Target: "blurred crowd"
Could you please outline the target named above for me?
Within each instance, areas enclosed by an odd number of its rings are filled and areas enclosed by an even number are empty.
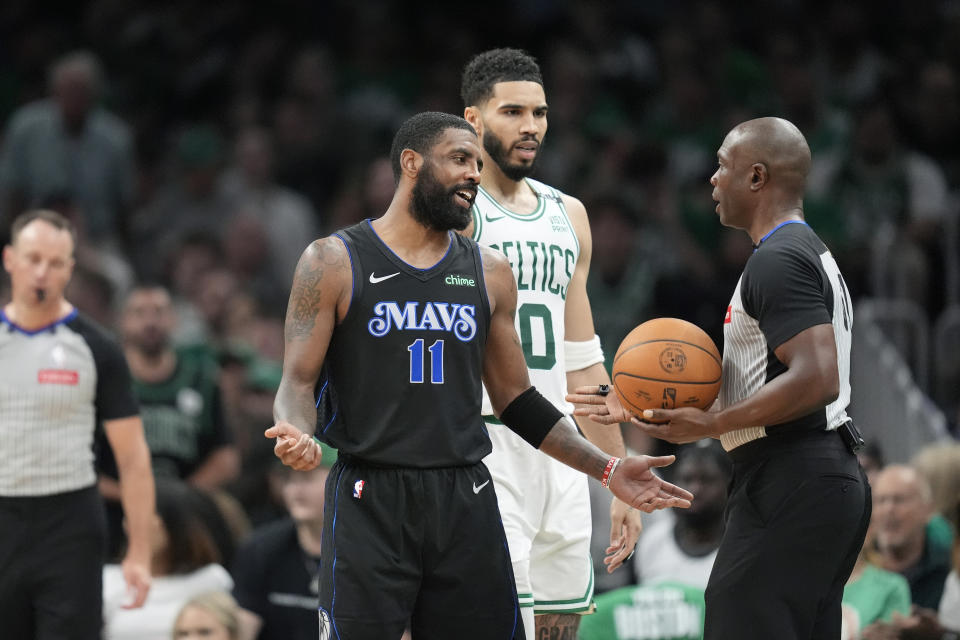
[[[213,527],[224,567],[251,528],[283,518],[285,505],[263,429],[272,423],[271,404],[279,379],[287,291],[298,256],[313,238],[385,210],[395,188],[387,155],[394,129],[411,113],[427,109],[460,113],[459,73],[469,56],[490,46],[521,46],[539,58],[550,103],[549,130],[536,177],[582,199],[591,218],[594,247],[589,287],[598,332],[609,353],[633,326],[654,316],[681,316],[709,330],[718,344],[728,296],[752,248],[745,234],[718,225],[708,182],[723,135],[736,122],[762,115],[782,115],[797,124],[809,140],[814,160],[806,202],[806,218],[835,253],[854,297],[903,298],[918,307],[932,327],[960,298],[960,2],[871,3],[782,0],[739,3],[735,11],[722,2],[491,0],[471,11],[413,10],[407,3],[286,0],[269,3],[151,3],[105,0],[75,3],[55,13],[27,0],[7,0],[0,13],[0,239],[5,241],[11,218],[26,207],[52,208],[70,217],[80,230],[76,271],[66,297],[120,337],[137,383],[156,473],[211,497],[225,521]],[[662,529],[685,528],[699,554],[718,538],[715,524],[678,515]],[[959,413],[960,368],[948,366],[947,392],[935,398],[953,421]],[[208,570],[204,584],[233,584],[228,574]],[[114,468],[105,454],[100,462],[108,497]],[[724,476],[723,464],[701,455],[709,476]],[[114,508],[115,551],[123,543],[120,513]],[[200,553],[189,571],[201,571],[214,557]],[[960,363],[960,353],[948,350],[933,357]]]

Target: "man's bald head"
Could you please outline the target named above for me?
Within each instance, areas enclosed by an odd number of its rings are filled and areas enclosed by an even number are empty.
[[[925,528],[932,514],[931,490],[925,478],[914,468],[904,465],[890,465],[879,471],[873,483],[873,512],[872,521],[880,551],[891,563],[921,552],[925,540]]]
[[[785,189],[802,194],[811,163],[811,152],[803,135],[795,125],[785,119],[772,117],[766,117],[747,121],[738,125],[728,135],[723,146],[737,149],[738,158],[752,165],[757,163],[765,165],[771,181]]]
[[[927,480],[918,470],[911,466],[900,464],[891,464],[881,470],[877,475],[875,485],[881,493],[890,488],[901,488],[917,498],[922,503],[929,506],[932,502],[932,490]]]

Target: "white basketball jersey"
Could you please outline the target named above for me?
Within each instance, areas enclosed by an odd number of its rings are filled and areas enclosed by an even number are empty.
[[[561,192],[533,179],[526,179],[526,183],[538,196],[538,205],[532,213],[521,215],[508,210],[495,201],[481,186],[473,208],[474,231],[473,238],[480,244],[494,248],[505,254],[511,265],[518,287],[518,306],[515,320],[532,384],[560,410],[570,414],[572,407],[565,401],[566,387],[564,344],[564,315],[567,290],[580,254],[579,243],[562,201]],[[486,416],[494,414],[484,387],[482,412]]]

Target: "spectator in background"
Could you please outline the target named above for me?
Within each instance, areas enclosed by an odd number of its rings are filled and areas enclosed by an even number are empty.
[[[879,472],[873,487],[874,512],[873,517],[879,554],[877,560],[879,567],[902,574],[909,581],[912,603],[927,609],[937,609],[950,568],[950,547],[927,534],[927,525],[933,513],[931,491],[928,483],[914,468],[903,465],[889,465]]]
[[[160,188],[155,198],[136,213],[133,220],[134,254],[137,270],[143,280],[157,278],[157,255],[163,260],[178,246],[184,236],[200,231],[205,231],[219,237],[233,209],[229,201],[218,188],[224,156],[224,143],[217,129],[210,125],[195,125],[183,130],[176,139],[174,176],[171,182]]]
[[[134,195],[135,168],[131,131],[123,121],[99,105],[105,79],[98,59],[89,51],[74,51],[55,61],[49,71],[49,98],[30,103],[22,107],[11,117],[0,153],[0,212],[10,219],[25,208],[39,205],[54,195],[69,194],[79,210],[80,225],[92,244],[99,246],[123,247],[127,240],[127,219]]]
[[[205,342],[207,333],[206,321],[198,307],[198,293],[206,275],[224,263],[224,251],[222,243],[216,234],[204,230],[186,234],[182,237],[168,256],[162,268],[165,282],[169,288],[178,322],[174,330],[173,338],[174,344],[199,344]]]
[[[696,503],[682,513],[673,510],[651,517],[640,540],[633,562],[637,583],[643,585],[667,582],[679,583],[705,590],[724,530],[724,512],[727,500],[726,489],[732,475],[731,461],[717,439],[708,439],[680,447],[677,451],[677,461],[672,480],[682,486],[693,485],[696,489]]]
[[[933,535],[948,544],[952,541],[953,535],[952,531],[956,531],[956,521],[952,529],[948,520],[954,517],[958,499],[960,499],[960,443],[954,441],[950,442],[937,442],[924,447],[911,458],[910,466],[914,468],[925,478],[931,489],[931,501],[934,515],[931,519],[931,524],[936,530]]]
[[[174,623],[172,640],[240,640],[237,603],[228,593],[213,591],[198,595],[190,599],[181,609]]]
[[[138,285],[131,292],[124,304],[119,325],[124,350],[134,382],[134,392],[140,403],[147,443],[150,450],[155,477],[181,479],[199,488],[211,490],[222,488],[239,474],[240,460],[225,421],[219,392],[217,364],[204,350],[173,347],[171,337],[176,321],[170,297],[165,288],[155,285]],[[108,502],[108,519],[111,529],[111,550],[116,551],[123,534],[119,527],[120,513],[113,461],[108,448],[100,446],[101,490]]]
[[[625,587],[599,595],[595,599],[597,610],[593,615],[583,616],[577,638],[583,640],[702,640],[705,610],[703,589],[669,581],[653,585]]]
[[[134,380],[134,390],[140,402],[155,475],[182,479],[201,489],[220,489],[235,478],[239,471],[239,456],[224,421],[219,389],[217,363],[201,351],[173,347],[171,337],[176,321],[169,293],[164,287],[146,284],[136,286],[127,298],[122,313],[120,329],[125,352]]]
[[[658,237],[656,233],[648,234],[642,233],[631,204],[611,193],[589,201],[593,248],[591,269],[587,281],[587,290],[591,300],[596,333],[609,354],[614,354],[623,338],[636,326],[649,317],[656,280],[664,265],[650,253],[652,237]],[[608,367],[614,358],[607,357]]]
[[[903,140],[892,107],[883,99],[875,99],[860,106],[851,146],[823,158],[812,168],[808,185],[808,200],[812,202],[807,222],[819,231],[847,274],[852,294],[890,295],[913,299],[923,306],[931,301],[929,286],[934,257],[938,252],[938,236],[948,205],[946,181],[942,170],[930,158],[911,149]]]
[[[298,472],[284,467],[273,472],[281,477],[281,490],[288,517],[255,530],[237,554],[233,565],[234,593],[240,605],[244,640],[315,640],[317,632],[318,576],[326,480],[338,455],[334,449],[322,444],[321,465],[312,471]]]
[[[230,491],[244,507],[253,525],[264,524],[285,516],[287,512],[283,505],[276,474],[271,473],[276,461],[271,443],[262,437],[263,424],[268,423],[273,419],[273,401],[281,379],[282,371],[279,363],[259,358],[255,354],[239,349],[235,349],[224,354],[222,384],[224,398],[230,411],[232,428],[241,456],[243,473],[230,487]]]
[[[273,276],[285,283],[291,279],[299,256],[303,248],[319,235],[318,217],[309,201],[298,193],[277,184],[274,178],[275,153],[273,137],[266,129],[249,127],[240,131],[236,139],[234,153],[234,165],[227,170],[221,180],[220,190],[233,204],[235,209],[254,219],[262,225],[267,235],[269,254],[268,262]]]
[[[153,523],[151,565],[154,577],[152,587],[144,606],[139,609],[125,609],[129,598],[122,580],[119,565],[105,565],[103,572],[103,594],[104,640],[169,640],[177,614],[185,602],[195,595],[210,591],[229,592],[233,585],[229,574],[220,563],[221,557],[213,534],[205,522],[204,511],[206,504],[196,490],[183,483],[173,480],[160,480],[156,486],[157,517]]]
[[[868,531],[867,538],[861,550],[849,579],[844,588],[843,604],[856,611],[857,629],[865,629],[873,625],[875,629],[880,626],[873,623],[890,623],[896,615],[904,616],[909,614],[911,605],[909,584],[903,576],[897,573],[880,568],[877,564],[874,531],[876,527],[872,526]]]
[[[286,268],[275,257],[272,251],[269,229],[276,224],[259,220],[255,215],[245,211],[236,211],[229,219],[223,233],[223,243],[226,267],[234,274],[244,293],[248,294],[268,308],[283,310],[288,296],[288,291],[278,273]],[[299,244],[295,242],[288,247],[292,250],[297,250]],[[312,240],[302,239],[304,243]]]
[[[960,534],[954,538],[952,565],[952,570],[946,581],[938,612],[939,620],[942,625],[948,629],[960,632]],[[960,532],[960,496],[957,496],[952,518],[954,529]]]

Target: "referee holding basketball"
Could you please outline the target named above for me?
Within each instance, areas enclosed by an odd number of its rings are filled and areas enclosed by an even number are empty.
[[[3,264],[11,279],[11,300],[0,312],[0,622],[3,638],[15,640],[94,640],[100,637],[102,622],[102,571],[106,533],[102,501],[96,485],[92,448],[95,426],[101,419],[120,471],[121,495],[130,543],[121,567],[131,594],[128,606],[142,606],[150,585],[150,532],[154,515],[154,489],[149,456],[127,366],[122,351],[106,334],[62,297],[72,272],[75,235],[69,221],[53,211],[35,210],[20,215],[13,223],[10,244],[3,249]]]
[[[718,169],[711,179],[721,224],[747,231],[755,246],[733,295],[724,320],[723,378],[719,399],[710,413],[690,408],[644,411],[644,419],[666,423],[654,424],[633,419],[647,434],[678,444],[706,437],[718,437],[734,462],[725,531],[706,591],[705,639],[832,639],[840,637],[842,590],[862,546],[871,511],[869,486],[854,453],[863,442],[845,412],[850,396],[851,300],[833,256],[803,220],[802,196],[812,156],[801,132],[790,122],[776,118],[763,118],[742,123],[729,132],[718,152]],[[614,394],[600,396],[596,387],[584,387],[568,399],[578,404],[578,412],[605,423],[621,421],[625,416]]]

